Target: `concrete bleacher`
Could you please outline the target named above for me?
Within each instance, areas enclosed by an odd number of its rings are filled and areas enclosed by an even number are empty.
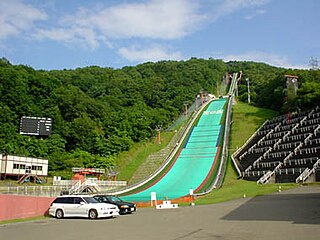
[[[283,115],[267,121],[255,134],[245,146],[233,156],[234,161],[242,172],[240,176],[247,180],[257,181],[261,183],[272,182],[288,182],[311,181],[319,181],[320,175],[320,109],[318,108],[309,111]]]
[[[304,172],[305,168],[282,168],[284,169],[280,169],[276,170],[276,182],[278,183],[291,182],[295,182],[296,179]]]
[[[261,150],[262,148],[267,151],[271,149],[269,148],[274,145],[277,139],[273,139],[269,136],[273,134],[275,128],[279,127],[281,121],[283,121],[283,117],[278,117],[276,118],[265,122],[263,126],[257,131],[255,135],[251,137],[250,141],[242,147],[238,154],[238,158],[241,162],[241,164],[239,164],[239,168],[243,171],[245,170],[256,161],[266,152]]]

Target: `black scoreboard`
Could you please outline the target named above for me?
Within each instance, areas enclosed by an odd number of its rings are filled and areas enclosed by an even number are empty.
[[[32,117],[27,117],[23,116],[20,121],[20,134],[28,135],[43,136],[48,136],[51,134],[52,130],[52,118]]]

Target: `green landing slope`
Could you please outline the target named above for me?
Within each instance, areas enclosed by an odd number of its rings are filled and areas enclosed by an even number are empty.
[[[202,114],[196,126],[192,130],[186,143],[172,167],[159,181],[152,186],[138,193],[122,197],[124,199],[128,201],[141,202],[150,201],[151,192],[156,192],[157,199],[164,200],[165,198],[172,199],[180,198],[189,194],[190,189],[196,190],[198,188],[203,184],[211,169],[214,166],[219,149],[218,145],[221,133],[221,120],[224,110],[223,108],[227,101],[227,99],[218,99],[211,102],[206,110]]]

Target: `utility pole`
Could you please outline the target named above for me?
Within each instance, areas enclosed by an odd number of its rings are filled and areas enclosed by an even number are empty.
[[[157,136],[157,140],[158,144],[161,144],[161,132],[162,126],[156,126]]]
[[[250,105],[250,91],[249,82],[249,78],[246,78],[247,84],[248,98],[248,102]]]
[[[238,97],[238,90],[239,84],[241,80],[242,76],[242,71],[240,71],[240,75],[239,78],[238,78],[235,80],[236,84],[236,97]],[[234,77],[237,77],[237,75],[235,72],[234,75],[235,73]]]
[[[309,62],[310,70],[318,70],[319,69],[318,60],[316,57],[311,57],[311,58]]]
[[[235,82],[236,93],[236,97],[238,97],[238,89],[240,80],[238,79],[236,79]]]
[[[185,110],[185,116],[187,119],[188,115],[188,102],[186,102],[188,101],[184,102]]]

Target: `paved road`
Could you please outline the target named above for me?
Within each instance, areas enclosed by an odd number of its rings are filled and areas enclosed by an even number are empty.
[[[320,187],[300,187],[296,189],[261,197],[242,199],[213,205],[186,207],[169,210],[140,209],[135,214],[109,219],[90,220],[86,219],[65,219],[59,220],[51,218],[39,221],[0,225],[0,239],[47,240],[100,240],[105,239],[128,240],[162,240],[219,239],[243,239],[247,240],[259,239],[263,240],[292,239],[319,239],[320,233]]]

